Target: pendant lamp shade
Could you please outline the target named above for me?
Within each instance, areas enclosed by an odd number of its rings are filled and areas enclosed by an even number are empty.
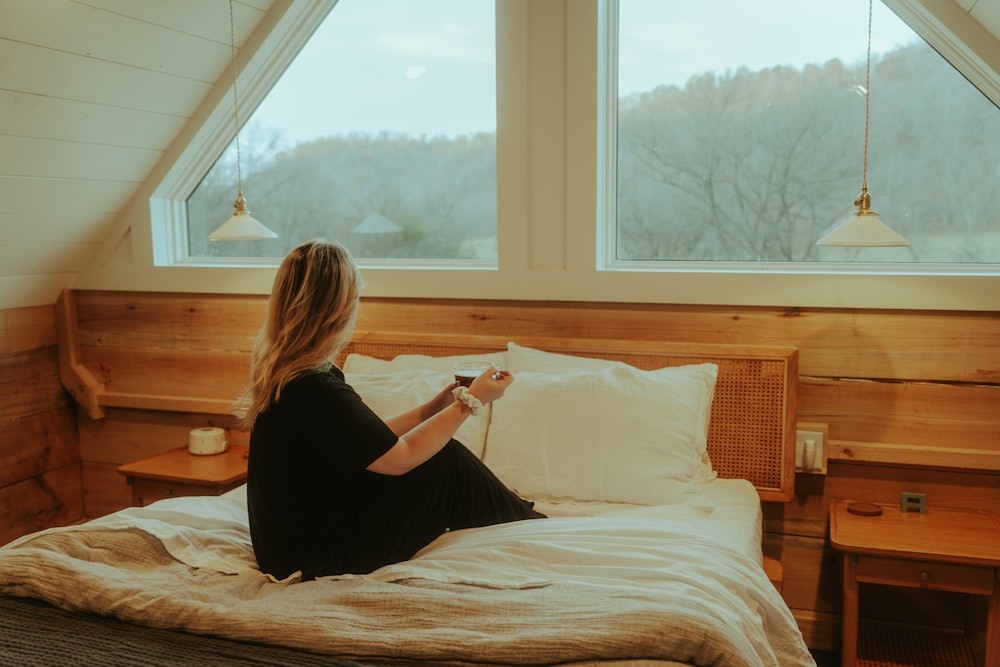
[[[245,201],[241,191],[235,202],[233,215],[224,223],[208,236],[209,241],[230,240],[261,240],[278,238],[277,234],[251,216],[245,207]]]
[[[818,240],[816,245],[825,246],[874,247],[906,246],[910,244],[906,239],[882,222],[878,213],[870,209],[871,196],[864,189],[855,202],[858,208],[850,217],[838,224]]]
[[[234,121],[235,128],[236,160],[238,185],[238,195],[235,201],[233,215],[219,227],[208,235],[208,241],[237,240],[235,241],[261,240],[278,238],[277,234],[251,216],[246,209],[246,202],[243,196],[242,185],[240,146],[239,131],[240,127],[238,105],[233,6],[233,1],[229,0],[230,35]]]
[[[858,208],[851,216],[839,223],[817,241],[816,246],[876,247],[908,246],[909,242],[881,221],[878,213],[870,209],[871,198],[867,188],[867,173],[869,130],[869,110],[873,0],[869,0],[868,34],[865,91],[865,117],[862,189],[854,203]]]

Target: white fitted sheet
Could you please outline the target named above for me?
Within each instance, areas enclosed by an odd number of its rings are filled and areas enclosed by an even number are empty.
[[[762,509],[759,496],[755,488],[746,480],[717,478],[704,483],[678,483],[670,496],[675,500],[670,504],[649,507],[616,503],[540,500],[534,500],[536,509],[550,517],[591,516],[613,515],[620,512],[624,515],[660,517],[665,519],[697,523],[699,527],[726,545],[756,559],[761,560]]]

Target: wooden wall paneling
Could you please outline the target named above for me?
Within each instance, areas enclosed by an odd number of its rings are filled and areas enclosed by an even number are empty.
[[[131,505],[132,501],[131,491],[122,475],[117,472],[117,465],[104,463],[91,462],[84,460],[82,464],[82,491],[84,514],[87,518],[103,516]]]
[[[920,382],[892,382],[830,378],[799,378],[799,420],[830,424],[831,441],[847,441],[830,452],[830,458],[850,460],[863,457],[849,443],[881,443],[885,446],[906,448],[907,462],[916,465],[967,467],[977,469],[1000,470],[1000,448],[997,435],[1000,431],[1000,385]],[[882,456],[892,457],[891,451],[885,451]]]
[[[800,378],[800,420],[825,422],[836,421],[838,429],[830,435],[835,439],[909,444],[983,448],[996,444],[1000,426],[1000,385],[895,381],[847,380],[836,378]]]
[[[828,509],[833,501],[843,499],[857,499],[894,505],[899,503],[901,492],[926,493],[928,507],[971,507],[991,510],[1000,514],[1000,475],[986,472],[956,471],[918,467],[906,467],[898,464],[890,465],[857,464],[831,461],[827,476],[798,474],[796,481],[796,496],[790,503],[765,503],[764,508],[764,531],[812,537],[825,537],[828,532]]]
[[[31,531],[74,521],[82,517],[82,494],[79,451],[75,408],[61,385],[56,346],[55,315],[53,306],[19,308],[0,311],[0,468],[0,544]]]
[[[150,410],[136,410],[111,408],[106,419],[92,420],[84,415],[80,417],[80,440],[82,467],[84,515],[89,518],[102,516],[130,505],[132,501],[131,491],[124,477],[116,469],[122,464],[188,445],[189,430],[204,426],[218,426],[227,429],[227,442],[232,445],[248,445],[249,433],[236,428],[231,419],[221,418],[217,415],[191,414]]]
[[[82,304],[76,292],[63,292],[58,305],[60,335],[67,339],[62,343],[64,384],[86,408],[90,418],[101,418],[104,407],[111,406],[229,414],[233,400],[245,386],[249,365],[248,352],[263,315],[261,299],[159,295],[148,298],[132,294],[83,293]]]
[[[212,426],[227,429],[227,442],[232,445],[248,445],[249,433],[235,426],[233,417],[225,415],[171,412],[159,410],[141,410],[110,408],[106,419],[90,419],[84,413],[79,416],[80,456],[84,462],[83,473],[85,494],[84,505],[86,517],[95,517],[108,513],[109,509],[127,506],[131,498],[125,478],[116,472],[119,465],[188,445],[189,432],[196,428]]]
[[[800,348],[800,371],[803,376],[1000,383],[1000,313],[884,311],[648,304],[588,304],[557,302],[532,302],[362,299],[358,329],[452,333],[618,338],[626,331],[629,338],[643,340],[790,345]]]
[[[213,400],[219,402],[222,413],[228,412],[232,402],[242,391],[247,381],[249,370],[249,355],[245,352],[234,352],[219,350],[188,350],[97,347],[83,349],[84,363],[104,386],[103,394],[170,397]],[[98,401],[106,405],[112,400],[99,397]]]
[[[11,309],[0,311],[0,354],[6,354],[54,346],[56,342],[54,309],[50,306],[39,306]]]
[[[49,470],[75,465],[79,468],[80,454],[76,420],[71,409],[61,408],[28,415],[16,419],[0,422],[0,488],[31,478],[42,475]]]
[[[75,295],[80,341],[83,347],[161,348],[172,349],[249,351],[266,314],[267,298],[259,296],[227,295],[157,294],[126,292],[76,291]]]
[[[512,336],[555,336],[617,339],[627,330],[629,339],[644,340],[790,345],[800,348],[800,371],[803,376],[947,382],[1000,383],[1000,313],[940,313],[819,310],[651,304],[583,304],[579,303],[384,299],[362,299],[358,329]],[[266,297],[246,296],[176,295],[83,291],[77,293],[81,342],[85,346],[103,344],[134,346],[178,345],[174,335],[181,335],[191,348],[248,350],[266,312]]]
[[[827,612],[819,612],[811,610],[796,609],[792,608],[792,612],[806,643],[809,648],[823,651],[839,653],[841,644],[839,613],[835,615]]]
[[[99,402],[99,396],[105,389],[94,373],[84,365],[80,341],[75,294],[72,290],[64,289],[60,293],[55,306],[58,347],[59,372],[63,386],[91,418],[103,418],[105,413]]]
[[[795,617],[809,647],[824,650],[836,650],[839,646],[840,582],[840,556],[828,546],[824,536],[806,537],[765,532],[763,540],[764,554],[779,559],[784,569],[782,596]]]
[[[0,544],[4,544],[22,535],[54,526],[70,524],[83,517],[81,479],[79,463],[63,466],[6,487],[0,487]]]
[[[81,454],[84,460],[118,465],[187,445],[189,432],[196,428],[212,426],[227,429],[227,441],[231,444],[247,444],[247,432],[234,428],[233,418],[216,415],[110,408],[106,419],[92,420],[81,417],[79,421],[80,447]]]
[[[3,390],[0,394],[0,422],[18,418],[37,412],[44,412],[68,407],[67,399],[62,387],[57,370],[56,353],[55,348],[42,348],[0,356],[0,375],[3,379]]]

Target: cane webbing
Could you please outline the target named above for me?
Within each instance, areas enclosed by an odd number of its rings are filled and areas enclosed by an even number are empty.
[[[977,643],[975,637],[962,634],[902,628],[886,624],[862,623],[859,628],[859,648],[856,667],[977,667],[983,664],[981,657],[977,655]]]

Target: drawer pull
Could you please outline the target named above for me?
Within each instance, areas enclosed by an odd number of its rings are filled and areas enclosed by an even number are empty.
[[[919,576],[921,581],[925,582],[929,581],[930,577],[929,573],[925,570],[924,570],[920,572]]]

